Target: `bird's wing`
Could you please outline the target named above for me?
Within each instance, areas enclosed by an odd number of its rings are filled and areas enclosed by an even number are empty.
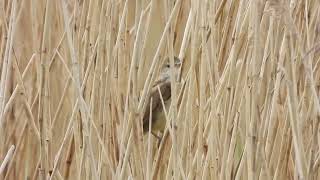
[[[143,128],[145,133],[148,130],[149,126],[150,107],[151,104],[150,103],[152,98],[152,114],[154,114],[154,111],[158,111],[162,109],[162,105],[160,93],[159,94],[158,88],[159,86],[163,100],[164,101],[166,101],[171,98],[171,85],[170,81],[166,81],[166,82],[161,83],[154,87],[153,87],[150,95],[150,99],[149,97],[148,100],[147,104],[143,118]],[[153,117],[152,120],[153,122]]]

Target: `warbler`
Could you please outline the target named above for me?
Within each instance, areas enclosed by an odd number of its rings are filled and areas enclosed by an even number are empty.
[[[150,132],[149,131],[150,113],[150,109],[151,103],[152,101],[152,111],[151,124],[151,132],[154,136],[159,137],[155,134],[160,131],[162,134],[165,129],[166,123],[166,119],[164,109],[162,104],[161,97],[162,95],[162,97],[166,111],[168,111],[170,107],[171,103],[171,75],[170,70],[171,70],[169,58],[167,58],[164,63],[161,69],[160,74],[158,78],[154,84],[151,91],[150,96],[148,99],[146,109],[143,118],[143,129],[144,133]],[[178,76],[178,72],[181,65],[181,61],[178,57],[174,57],[174,68],[173,66],[174,74],[174,80],[176,80]],[[160,89],[159,93],[158,87]],[[160,92],[161,92],[161,96],[160,96]]]

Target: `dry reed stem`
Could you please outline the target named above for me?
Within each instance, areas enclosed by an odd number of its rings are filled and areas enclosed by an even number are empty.
[[[48,1],[44,2],[30,1],[5,0],[0,2],[0,135],[0,160],[0,179],[199,179],[319,179],[320,155],[319,142],[320,92],[320,55],[319,51],[320,13],[320,1],[256,1],[218,0],[192,1],[120,0]],[[171,66],[175,55],[184,62],[179,72],[178,81],[172,81],[172,103],[169,109],[165,109],[167,124],[160,146],[156,146],[156,138],[149,134],[143,134],[141,120],[151,88],[160,71],[164,59],[169,56]]]
[[[2,163],[1,164],[0,169],[0,173],[1,175],[3,171],[8,163],[8,160],[9,162],[11,158],[14,150],[15,148],[15,147],[13,144],[8,151]]]

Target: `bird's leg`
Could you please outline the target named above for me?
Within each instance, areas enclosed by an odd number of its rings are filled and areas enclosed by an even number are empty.
[[[155,133],[156,132],[151,131],[152,135],[156,138],[161,141],[162,137],[161,137]]]
[[[157,135],[155,132],[151,131],[152,134],[156,139],[157,137],[158,143],[157,142],[159,148],[160,145],[162,140],[162,136]]]

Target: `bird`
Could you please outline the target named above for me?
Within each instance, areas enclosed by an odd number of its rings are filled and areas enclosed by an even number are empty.
[[[160,74],[159,76],[153,85],[150,93],[150,97],[148,99],[145,111],[143,117],[143,130],[144,134],[149,132],[149,124],[151,120],[151,132],[156,138],[161,139],[161,138],[155,134],[159,132],[161,133],[165,130],[166,124],[166,119],[164,109],[162,104],[161,97],[162,96],[163,101],[165,109],[169,110],[171,103],[171,80],[170,76],[171,76],[170,70],[171,70],[169,58],[167,58],[161,68]],[[174,57],[174,68],[173,66],[174,74],[174,79],[176,80],[178,76],[178,72],[181,65],[181,61],[178,57]],[[150,107],[151,105],[152,116],[150,120]],[[161,92],[161,96],[160,96],[160,92]]]

